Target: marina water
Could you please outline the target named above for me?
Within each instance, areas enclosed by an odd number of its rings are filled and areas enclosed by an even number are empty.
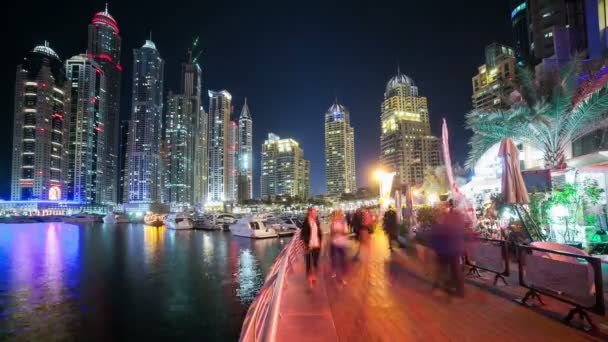
[[[237,341],[245,313],[263,282],[266,273],[289,238],[281,239],[255,240],[233,237],[227,232],[177,231],[134,224],[114,225],[95,224],[78,226],[61,223],[40,223],[36,224],[0,224],[0,340],[45,340],[51,336],[56,340],[151,340],[168,339],[218,341]]]

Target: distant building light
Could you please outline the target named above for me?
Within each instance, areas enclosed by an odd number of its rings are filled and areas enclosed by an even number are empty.
[[[519,5],[513,10],[511,15],[513,20],[517,14],[522,11],[526,9],[526,2],[524,2]]]

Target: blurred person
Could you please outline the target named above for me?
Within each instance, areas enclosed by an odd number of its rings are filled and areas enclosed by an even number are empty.
[[[397,240],[397,229],[398,231],[397,215],[394,207],[390,206],[388,210],[385,213],[383,219],[383,226],[386,236],[387,234],[388,240],[389,250],[393,252],[392,242]]]
[[[361,224],[359,228],[359,251],[358,256],[362,253],[365,259],[369,256],[370,248],[370,243],[371,235],[373,232],[375,223],[372,214],[369,209],[363,208],[361,212]]]
[[[338,277],[341,284],[346,284],[344,277],[346,273],[346,250],[349,244],[348,238],[346,234],[347,230],[346,223],[343,211],[341,209],[337,209],[332,213],[330,227],[331,241],[330,248],[331,264],[333,272],[332,278]]]
[[[316,209],[314,207],[310,207],[307,212],[307,215],[304,221],[301,233],[301,239],[304,243],[306,248],[305,258],[306,266],[306,273],[309,286],[311,289],[317,280],[318,266],[318,261],[320,253],[322,240],[322,234],[319,220]]]
[[[456,296],[464,297],[464,276],[461,263],[462,256],[464,255],[464,235],[466,222],[464,214],[459,210],[455,209],[451,199],[445,204],[440,207],[438,218],[436,223],[432,226],[431,237],[431,245],[437,256],[437,264],[434,287],[443,287],[449,294],[452,290]]]

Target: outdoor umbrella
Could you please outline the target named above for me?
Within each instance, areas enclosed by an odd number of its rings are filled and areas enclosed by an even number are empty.
[[[514,204],[529,204],[529,198],[526,187],[521,174],[519,162],[519,152],[515,144],[511,139],[508,138],[501,141],[498,155],[503,159],[502,186],[502,195],[505,203]]]
[[[466,217],[470,227],[477,227],[477,219],[475,209],[473,205],[460,190],[454,179],[449,148],[449,135],[446,121],[444,117],[442,127],[442,148],[447,177],[450,184],[450,188],[454,202],[456,208],[462,210]]]

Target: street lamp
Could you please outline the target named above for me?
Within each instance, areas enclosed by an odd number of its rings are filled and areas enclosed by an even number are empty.
[[[379,182],[379,203],[382,210],[386,210],[392,201],[391,196],[391,191],[393,179],[396,174],[395,172],[387,172],[381,169],[377,169],[374,173],[375,180]]]

